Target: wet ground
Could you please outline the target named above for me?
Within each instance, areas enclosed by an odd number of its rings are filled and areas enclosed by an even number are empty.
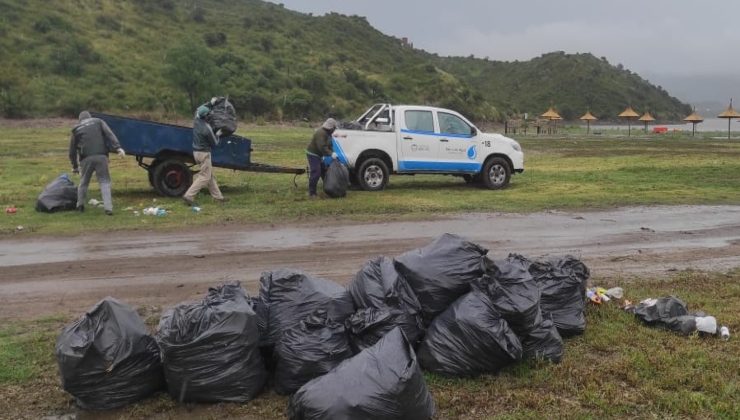
[[[257,292],[260,272],[279,268],[292,267],[346,284],[364,262],[377,255],[393,256],[422,245],[441,233],[455,233],[488,247],[494,257],[504,257],[512,251],[530,257],[571,254],[585,260],[596,280],[662,276],[684,269],[724,271],[740,267],[740,206],[671,206],[626,208],[606,211],[548,212],[529,214],[471,214],[427,221],[332,225],[328,222],[323,226],[199,227],[187,232],[144,232],[104,233],[68,238],[44,237],[0,239],[0,319],[33,318],[49,315],[80,313],[105,296],[113,296],[135,305],[167,306],[201,295],[210,286],[229,280],[240,280],[251,294]]]

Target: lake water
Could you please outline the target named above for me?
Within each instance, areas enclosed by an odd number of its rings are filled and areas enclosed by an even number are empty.
[[[712,118],[707,118],[704,122],[697,124],[696,129],[697,132],[712,132],[717,131],[727,133],[728,123],[726,119]],[[651,132],[653,127],[666,127],[670,131],[679,130],[691,132],[692,130],[692,124],[688,123],[684,124],[658,124],[652,123],[648,125]],[[626,123],[617,125],[611,124],[595,124],[591,123],[591,130],[608,129],[612,129],[627,130],[628,126]],[[733,132],[740,132],[740,121],[733,119],[731,128]],[[632,125],[632,130],[640,130],[644,129],[644,123],[635,120]]]

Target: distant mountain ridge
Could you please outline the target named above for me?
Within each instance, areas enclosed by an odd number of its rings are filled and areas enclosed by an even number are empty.
[[[501,62],[468,57],[442,57],[416,49],[373,28],[364,17],[333,14],[314,16],[285,9],[282,5],[255,0],[98,0],[82,1],[0,0],[0,114],[8,117],[74,115],[82,109],[155,116],[189,115],[193,102],[202,101],[215,94],[227,94],[243,117],[268,120],[319,119],[330,115],[349,120],[374,102],[416,103],[451,107],[478,121],[500,120],[526,112],[531,116],[543,113],[552,103],[565,119],[576,119],[588,109],[601,118],[612,119],[628,104],[666,120],[683,118],[691,108],[635,74],[588,54],[550,53],[526,62]]]

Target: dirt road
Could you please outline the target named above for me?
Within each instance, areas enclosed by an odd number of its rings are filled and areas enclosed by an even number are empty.
[[[366,260],[379,254],[393,256],[427,243],[434,237],[445,232],[455,233],[488,247],[493,257],[505,257],[510,251],[533,257],[571,253],[584,260],[591,270],[593,279],[626,278],[641,276],[663,276],[677,270],[690,269],[724,271],[740,267],[740,206],[672,206],[627,208],[607,211],[549,212],[524,215],[512,214],[473,214],[429,221],[375,223],[316,227],[312,226],[200,228],[185,232],[147,232],[105,233],[72,238],[16,238],[0,240],[0,319],[31,318],[59,314],[79,314],[102,297],[110,295],[136,305],[168,306],[203,294],[207,287],[228,280],[240,280],[251,293],[257,292],[260,272],[289,266],[346,284]]]

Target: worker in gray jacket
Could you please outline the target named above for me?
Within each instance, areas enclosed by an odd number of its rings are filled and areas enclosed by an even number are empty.
[[[324,122],[320,128],[316,130],[306,150],[307,159],[309,168],[309,199],[317,199],[317,188],[318,180],[324,178],[326,167],[323,162],[324,158],[329,156],[333,159],[338,159],[337,154],[333,151],[332,138],[332,134],[336,129],[337,123],[335,119],[329,118]]]
[[[228,201],[222,194],[219,188],[212,168],[211,153],[212,148],[218,145],[221,134],[221,129],[214,133],[213,129],[207,121],[208,115],[217,98],[213,98],[210,103],[204,104],[197,109],[193,123],[193,155],[195,162],[199,165],[200,170],[196,175],[191,186],[183,196],[184,202],[190,206],[196,206],[195,198],[202,188],[207,187],[211,196],[218,202],[223,203]]]
[[[125,153],[115,135],[106,123],[100,119],[91,117],[89,111],[82,111],[79,115],[79,122],[72,130],[69,149],[69,156],[74,174],[79,174],[81,169],[81,179],[78,187],[77,210],[83,213],[88,187],[94,171],[100,187],[103,200],[105,215],[113,215],[111,188],[111,179],[108,166],[108,154],[112,151],[117,152],[119,156],[125,157]]]

